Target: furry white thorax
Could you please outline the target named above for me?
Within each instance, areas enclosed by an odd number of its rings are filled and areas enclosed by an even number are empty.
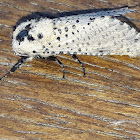
[[[126,10],[121,10],[117,12],[111,11],[106,11],[95,13],[84,14],[64,17],[51,19],[45,18],[41,18],[38,22],[34,19],[22,23],[18,25],[16,29],[13,33],[13,37],[12,46],[14,51],[16,55],[23,56],[27,56],[33,58],[38,55],[43,57],[47,57],[53,55],[62,54],[68,54],[91,55],[127,55],[135,57],[140,55],[140,33],[135,30],[135,29],[130,27],[127,23],[123,23],[118,19],[114,16],[128,12],[130,12]]]

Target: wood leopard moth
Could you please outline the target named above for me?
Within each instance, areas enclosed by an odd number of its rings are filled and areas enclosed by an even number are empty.
[[[108,9],[100,9],[90,10],[80,11],[76,13],[76,11],[72,13],[68,13],[52,15],[44,13],[37,12],[22,18],[19,20],[14,28],[12,42],[12,47],[15,55],[22,57],[18,61],[12,68],[9,72],[2,77],[0,79],[1,80],[9,74],[17,69],[26,61],[30,61],[34,58],[50,59],[56,61],[63,69],[63,78],[65,78],[65,69],[63,64],[57,59],[57,55],[62,54],[68,54],[72,56],[79,63],[80,63],[83,70],[83,76],[85,76],[85,69],[83,65],[76,55],[91,55],[95,56],[102,55],[128,55],[131,57],[135,57],[140,55],[140,31],[131,21],[122,15],[134,11],[127,6],[125,7],[116,8]]]

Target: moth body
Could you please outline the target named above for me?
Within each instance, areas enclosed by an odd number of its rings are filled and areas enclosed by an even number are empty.
[[[15,54],[21,57],[21,58],[12,68],[8,73],[3,76],[0,80],[7,76],[9,73],[13,72],[22,65],[25,61],[30,60],[30,62],[33,58],[37,58],[50,59],[56,61],[62,68],[63,74],[63,78],[65,78],[65,72],[64,65],[58,60],[56,56],[60,54],[68,54],[72,56],[81,66],[83,71],[83,76],[85,76],[85,69],[81,61],[77,57],[76,55],[91,55],[95,56],[102,55],[128,55],[132,57],[140,56],[140,30],[131,22],[126,18],[121,15],[133,11],[128,8],[122,8],[118,9],[94,12],[87,13],[68,16],[58,17],[49,17],[41,15],[36,14],[28,19],[28,15],[23,21],[17,23],[13,32],[12,45],[13,50]]]
[[[119,19],[121,10],[116,12],[112,11],[109,11],[93,13],[77,15],[50,19],[46,17],[42,18],[39,20],[33,19],[29,21],[28,20],[18,25],[13,33],[13,37],[12,46],[14,51],[16,55],[23,56],[27,56],[33,58],[37,56],[47,57],[52,55],[65,54],[91,55],[128,55],[134,57],[140,55],[140,33],[136,29],[132,27],[127,23],[124,22]]]

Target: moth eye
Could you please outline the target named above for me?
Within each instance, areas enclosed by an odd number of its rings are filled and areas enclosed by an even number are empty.
[[[16,40],[21,41],[19,42],[24,41],[24,37],[27,36],[28,36],[28,31],[27,30],[23,30],[16,36]]]

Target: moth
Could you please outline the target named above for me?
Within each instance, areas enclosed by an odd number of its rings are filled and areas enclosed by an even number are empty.
[[[63,71],[63,78],[65,78],[65,69],[63,64],[58,60],[57,55],[62,54],[68,54],[72,56],[79,63],[80,63],[83,70],[83,76],[85,76],[85,69],[82,63],[76,55],[91,55],[95,56],[102,55],[128,55],[131,57],[135,57],[140,55],[140,31],[130,20],[123,16],[125,14],[134,11],[128,7],[120,7],[122,8],[106,9],[98,10],[85,12],[83,13],[75,13],[72,15],[59,15],[51,16],[44,13],[37,12],[27,16],[19,20],[14,28],[12,42],[12,47],[15,55],[22,57],[18,61],[12,68],[9,72],[2,77],[0,79],[1,80],[9,74],[17,69],[26,61],[30,61],[34,58],[50,59],[55,61],[62,67]]]

